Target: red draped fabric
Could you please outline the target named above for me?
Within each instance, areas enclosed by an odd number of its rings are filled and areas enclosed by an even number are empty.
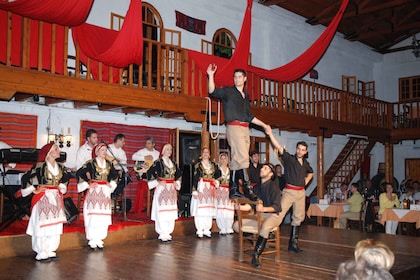
[[[271,70],[267,70],[253,66],[248,65],[249,46],[250,42],[251,24],[251,13],[252,1],[248,1],[248,6],[245,15],[240,35],[237,46],[231,59],[227,59],[219,58],[209,55],[190,50],[187,51],[190,57],[202,72],[206,76],[206,69],[210,63],[216,63],[218,66],[217,74],[215,77],[215,81],[218,86],[231,86],[233,83],[232,75],[235,68],[241,68],[265,78],[285,82],[296,80],[304,76],[307,72],[311,70],[323,55],[328,47],[335,34],[337,28],[340,22],[344,12],[348,4],[349,0],[343,0],[342,5],[330,24],[317,40],[301,55],[292,61],[285,65]],[[198,87],[200,83],[194,82],[195,86]],[[208,91],[203,86],[204,92]],[[189,65],[191,70],[192,62]],[[197,87],[195,92],[199,92]]]
[[[36,148],[37,132],[37,123],[38,117],[34,115],[29,115],[8,113],[0,112],[0,125],[1,129],[0,134],[0,140],[4,142],[13,147],[20,148]]]
[[[335,34],[338,26],[341,20],[345,10],[348,4],[349,0],[343,0],[342,5],[330,24],[317,40],[302,54],[294,60],[283,66],[271,70],[267,70],[252,66],[248,66],[248,70],[262,77],[278,81],[287,82],[296,80],[302,77],[312,69],[321,58],[327,49]]]
[[[94,0],[67,0],[63,1],[51,0],[15,0],[12,2],[0,1],[0,9],[13,12],[22,16],[38,20],[47,21],[45,22],[55,23],[66,26],[75,26],[85,22]]]
[[[37,136],[37,125],[38,117],[34,115],[17,114],[2,112],[0,112],[0,125],[1,129],[0,134],[0,141],[2,141],[14,148],[29,148],[33,149],[36,148]],[[8,168],[10,169],[17,170],[25,172],[32,166],[32,163],[19,163],[13,168]]]
[[[40,57],[38,56],[39,42],[40,39],[39,34],[42,29],[42,55],[41,68],[44,70],[52,70],[52,62],[55,66],[55,73],[64,74],[64,39],[66,35],[64,26],[59,25],[55,25],[55,32],[53,28],[53,24],[46,22],[40,23],[40,21],[35,20],[31,20],[29,24],[30,28],[29,33],[29,42],[30,46],[29,61],[29,68],[37,68]],[[11,64],[14,66],[22,66],[22,60],[23,46],[22,37],[24,32],[23,17],[16,14],[12,14],[12,23],[11,27],[12,31]],[[7,56],[7,46],[8,16],[6,11],[0,10],[0,62],[6,64]],[[53,33],[55,36],[55,61],[51,61],[52,57],[51,55],[53,44]]]
[[[170,141],[170,129],[133,125],[127,125],[114,123],[98,122],[83,120],[81,122],[80,139],[80,143],[84,145],[86,129],[95,129],[98,133],[99,141],[104,141],[109,144],[113,143],[113,139],[117,133],[121,133],[125,135],[125,145],[123,149],[126,153],[128,161],[128,164],[133,164],[132,157],[133,154],[140,149],[144,148],[147,137],[154,137],[156,144],[155,149],[160,152],[163,146]],[[129,167],[129,172],[133,182],[128,185],[126,189],[127,198],[131,199],[134,205],[136,195],[137,181],[133,168]],[[77,201],[77,188],[74,186],[68,188],[68,195],[75,201]]]
[[[102,80],[108,80],[109,66],[114,67],[113,71],[114,81],[118,81],[118,68],[122,68],[126,67],[130,64],[142,65],[143,48],[142,13],[141,0],[131,0],[123,25],[120,31],[116,31],[85,23],[79,26],[72,28],[72,34],[75,45],[80,47],[81,61],[87,66],[87,58],[91,58],[90,65],[94,78],[98,79],[99,63],[103,63],[102,70],[103,77]]]
[[[248,60],[250,49],[251,20],[252,16],[251,12],[253,0],[247,0],[247,5],[239,38],[236,47],[232,56],[230,59],[226,59],[205,54],[192,50],[188,50],[188,55],[198,66],[203,73],[206,73],[207,68],[210,63],[216,63],[218,67],[217,74],[215,77],[216,84],[224,86],[233,86],[233,71],[238,68],[247,69],[248,65]]]

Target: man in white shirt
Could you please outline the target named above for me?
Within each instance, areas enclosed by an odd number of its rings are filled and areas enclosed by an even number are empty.
[[[343,182],[338,188],[334,189],[333,197],[337,198],[335,199],[338,200],[347,200],[348,196],[348,186],[347,184]]]
[[[146,209],[145,202],[145,196],[148,190],[148,186],[146,178],[146,172],[138,172],[140,171],[144,171],[148,169],[152,165],[155,160],[159,159],[160,154],[155,148],[155,141],[153,137],[148,137],[146,140],[145,148],[139,150],[133,154],[132,159],[137,162],[140,168],[135,168],[139,180],[137,189],[136,198],[136,202],[134,206],[135,211],[140,212]]]
[[[117,187],[114,192],[112,196],[120,196],[127,184],[131,182],[131,178],[129,178],[127,166],[127,157],[125,152],[123,148],[125,144],[125,135],[120,133],[114,137],[114,142],[108,146],[108,150],[107,154],[110,160],[112,160],[115,169],[118,171],[120,180],[119,181]],[[127,178],[127,180],[124,179]]]
[[[114,138],[114,142],[108,146],[108,151],[107,153],[110,158],[114,161],[114,166],[116,170],[118,170],[121,176],[122,173],[119,171],[123,170],[124,172],[128,172],[127,165],[127,157],[125,152],[123,148],[125,144],[125,136],[122,134],[117,134]]]
[[[155,146],[155,141],[153,137],[148,137],[146,140],[146,147],[137,151],[137,152],[133,154],[132,159],[132,160],[140,163],[140,168],[144,170],[149,168],[153,162],[159,158],[159,152],[154,148]],[[138,176],[144,179],[143,173],[138,173],[139,175]]]
[[[88,129],[86,132],[86,138],[85,136],[86,141],[84,145],[80,146],[77,152],[76,159],[76,169],[78,169],[82,167],[85,162],[91,159],[92,159],[92,150],[94,146],[98,143],[98,138],[97,131],[93,129]]]

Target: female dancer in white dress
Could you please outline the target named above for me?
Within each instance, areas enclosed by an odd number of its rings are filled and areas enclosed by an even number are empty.
[[[219,157],[219,168],[221,172],[221,175],[218,179],[220,183],[218,188],[216,188],[215,200],[216,210],[216,222],[219,229],[220,229],[219,234],[224,235],[230,234],[234,233],[232,227],[234,220],[234,205],[233,201],[229,197],[229,189],[230,171],[228,165],[229,161],[226,153],[222,153]]]
[[[169,242],[173,240],[171,235],[175,226],[175,221],[178,217],[177,192],[181,186],[181,171],[173,160],[171,160],[172,152],[172,146],[169,144],[165,144],[162,150],[162,157],[152,163],[154,164],[147,170],[147,176],[149,189],[155,189],[152,204],[151,218],[155,223],[155,231],[159,234],[158,239],[163,242]]]

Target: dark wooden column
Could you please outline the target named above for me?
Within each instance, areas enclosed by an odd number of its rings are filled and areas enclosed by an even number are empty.
[[[394,161],[393,152],[393,144],[389,141],[385,143],[385,178],[386,182],[394,183],[393,182],[395,181],[393,179],[394,177],[393,169],[394,171],[393,164],[393,159]],[[393,187],[397,187],[399,186],[395,186]]]
[[[322,135],[321,136],[317,136],[317,193],[318,199],[320,199],[324,197],[325,188],[324,181],[324,139]],[[318,225],[322,225],[322,217],[317,217],[317,223]]]

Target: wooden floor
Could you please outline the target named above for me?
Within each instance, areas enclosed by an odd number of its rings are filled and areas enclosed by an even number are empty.
[[[174,236],[173,243],[161,243],[154,239],[128,241],[122,244],[107,245],[105,252],[92,252],[84,248],[64,250],[58,251],[59,261],[47,263],[39,263],[33,260],[33,256],[21,256],[0,259],[0,279],[90,279],[198,279],[202,280],[211,279],[261,279],[334,279],[336,270],[340,262],[348,260],[353,258],[354,245],[360,240],[367,238],[373,238],[383,241],[392,249],[396,256],[396,260],[391,272],[396,279],[420,279],[420,249],[418,237],[402,236],[394,236],[378,233],[364,233],[354,230],[339,230],[326,227],[320,227],[309,225],[302,226],[300,237],[300,247],[305,250],[304,254],[287,253],[287,246],[289,231],[289,227],[285,224],[281,229],[281,262],[275,263],[273,255],[263,255],[262,260],[262,269],[256,269],[250,266],[250,255],[247,255],[243,263],[238,262],[238,235],[220,236],[215,232],[212,239],[197,239],[193,234]]]

